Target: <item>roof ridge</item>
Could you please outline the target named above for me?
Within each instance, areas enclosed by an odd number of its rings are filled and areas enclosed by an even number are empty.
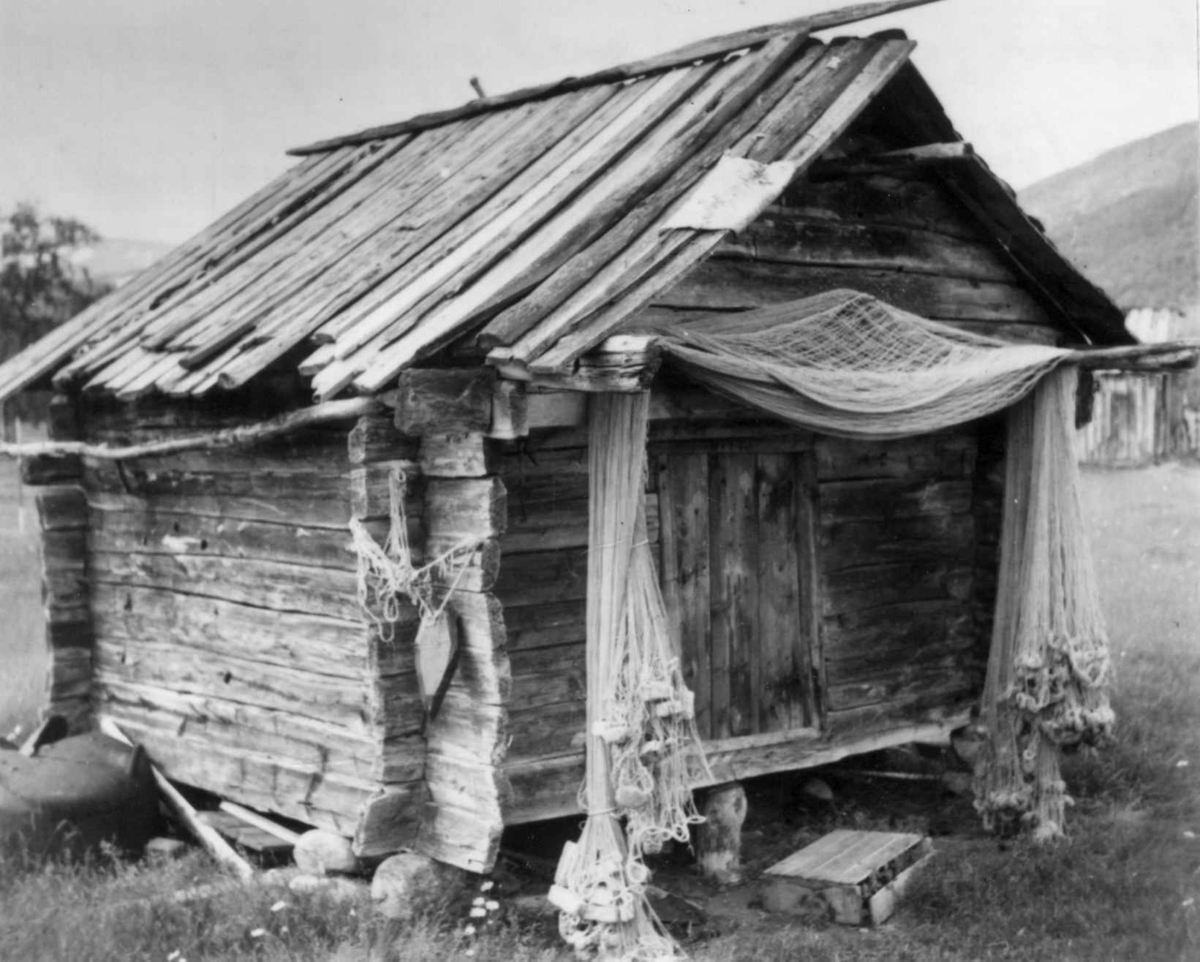
[[[939,1],[935,0],[875,0],[868,2],[696,41],[660,55],[609,68],[579,77],[571,76],[545,84],[532,86],[492,97],[481,97],[454,108],[420,114],[404,121],[373,127],[290,149],[286,153],[295,156],[304,156],[429,128],[491,111],[596,85],[615,83],[653,73],[666,71],[688,63],[720,58],[738,50],[757,47],[771,39],[788,33],[805,34],[837,27]]]

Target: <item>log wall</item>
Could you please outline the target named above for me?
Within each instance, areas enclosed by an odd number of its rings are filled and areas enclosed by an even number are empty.
[[[250,447],[195,452],[118,462],[86,460],[82,475],[90,512],[87,559],[96,647],[96,707],[141,741],[169,776],[246,804],[354,836],[365,855],[410,842],[417,826],[412,796],[422,797],[424,748],[411,645],[417,621],[411,609],[381,629],[365,618],[357,599],[356,559],[346,525],[352,511],[382,536],[387,525],[389,473],[398,466],[415,466],[416,447],[388,426],[363,423],[319,428]],[[130,443],[221,428],[279,412],[260,398],[245,397],[202,403],[139,402],[133,405],[90,404],[82,431],[89,442]],[[418,525],[422,507],[418,484],[408,486],[406,513]]]
[[[92,709],[91,687],[94,653],[94,637],[88,608],[89,596],[86,562],[88,512],[81,485],[82,467],[79,457],[67,456],[23,459],[20,466],[21,482],[35,487],[35,501],[41,538],[41,588],[46,642],[49,653],[46,700],[47,711],[67,718],[72,733],[86,729]],[[49,403],[49,437],[53,440],[79,440],[81,433],[76,399],[58,395]]]
[[[813,436],[701,392],[671,386],[669,380],[653,393],[647,499],[664,594],[718,781],[832,761],[852,752],[934,735],[964,721],[982,684],[990,625],[1000,493],[995,485],[996,435],[989,429],[984,459],[978,425],[886,445]],[[513,671],[509,750],[505,764],[513,792],[507,820],[521,822],[572,812],[583,766],[587,484],[585,438],[580,429],[539,430],[504,455],[502,467],[510,510],[496,592],[503,605]]]
[[[740,235],[721,244],[709,259],[659,298],[649,317],[655,322],[668,322],[672,315],[714,310],[737,311],[800,298],[838,287],[862,291],[924,317],[1008,340],[1054,343],[1060,337],[1051,314],[1023,285],[1003,253],[943,189],[924,177],[877,176],[822,183],[799,182]]]

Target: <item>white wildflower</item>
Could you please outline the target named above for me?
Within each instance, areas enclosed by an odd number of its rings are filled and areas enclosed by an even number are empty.
[[[258,928],[251,930],[249,934],[253,938],[263,938],[266,934],[266,930],[262,928]]]
[[[482,907],[472,907],[468,915],[472,918],[485,918],[488,912]]]
[[[476,935],[476,927],[472,924],[467,924],[463,930],[464,936],[470,937]]]
[[[480,896],[473,899],[472,905],[477,906],[481,906],[485,904],[485,899],[481,896]]]
[[[497,911],[500,907],[499,902],[495,900],[488,900],[485,904],[485,908],[489,911]]]
[[[494,886],[494,882],[490,880],[486,880],[480,884],[480,892],[487,892],[491,890]]]
[[[1189,766],[1189,761],[1186,759],[1180,759],[1176,764],[1175,768],[1184,768]]]
[[[270,907],[270,911],[274,913],[281,911],[288,907],[288,903],[284,900],[280,900],[275,903]]]
[[[170,953],[167,957],[167,962],[173,962],[178,959],[182,955],[181,950],[176,949]]]

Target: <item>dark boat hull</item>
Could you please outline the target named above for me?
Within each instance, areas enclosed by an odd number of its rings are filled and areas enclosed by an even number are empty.
[[[148,759],[140,748],[130,748],[97,732],[61,740],[41,748],[33,758],[14,751],[0,751],[0,846],[24,852],[35,858],[57,855],[77,856],[97,849],[104,841],[126,852],[139,852],[159,828],[157,793]]]

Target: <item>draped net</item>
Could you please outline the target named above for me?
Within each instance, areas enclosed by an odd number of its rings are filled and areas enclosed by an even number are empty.
[[[959,424],[1006,408],[1027,394],[1043,375],[1060,363],[1069,352],[1045,345],[1016,345],[933,322],[901,310],[859,292],[838,290],[755,312],[720,315],[663,333],[662,349],[694,378],[719,392],[809,428],[836,435],[883,438],[920,434]]]

